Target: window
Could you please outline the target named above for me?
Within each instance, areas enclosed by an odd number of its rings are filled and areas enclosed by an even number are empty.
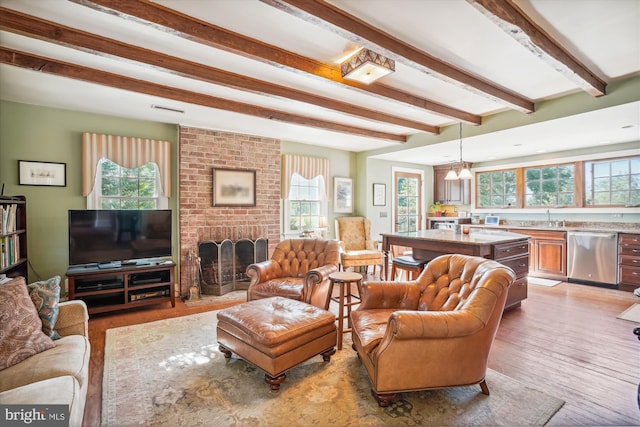
[[[506,170],[502,171],[495,171],[482,173],[478,173],[478,184],[477,189],[478,193],[477,202],[478,207],[499,207],[516,206],[516,170]]]
[[[525,207],[552,206],[575,206],[574,164],[565,164],[560,165],[531,168],[525,168],[524,172],[525,176]]]
[[[324,187],[324,180],[322,176],[317,176],[311,179],[306,179],[295,172],[291,178],[289,194],[287,202],[287,232],[299,234],[305,231],[318,229],[321,225],[321,218],[326,216],[323,214],[327,209],[327,204]],[[323,227],[327,225],[322,224]]]
[[[595,161],[585,162],[585,204],[588,206],[617,206],[636,205],[640,204],[640,157],[633,157],[633,158],[599,161]]]
[[[526,208],[549,207],[629,207],[640,206],[640,156],[636,156],[589,160],[553,165],[544,165],[528,167],[519,167],[512,170],[497,170],[477,173],[476,192],[476,208],[501,208],[505,207]]]
[[[395,193],[396,197],[395,214],[395,231],[402,232],[417,231],[421,223],[421,212],[419,208],[422,204],[421,199],[422,192],[421,187],[422,178],[420,174],[404,172],[394,172],[395,182]]]
[[[136,168],[127,168],[107,159],[101,159],[98,165],[94,189],[87,199],[87,208],[92,209],[104,209],[108,210],[119,209],[141,210],[158,209],[166,209],[168,204],[167,198],[162,193],[157,164],[150,162]]]

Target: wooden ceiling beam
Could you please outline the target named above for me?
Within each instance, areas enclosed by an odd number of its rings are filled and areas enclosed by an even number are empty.
[[[534,103],[530,100],[509,90],[479,78],[463,70],[446,63],[374,27],[337,7],[322,0],[260,0],[265,3],[271,5],[309,22],[321,25],[369,48],[380,51],[384,55],[443,80],[451,84],[523,112],[529,113],[534,111]]]
[[[128,44],[61,25],[19,12],[0,7],[3,18],[0,22],[0,29],[93,53],[118,57],[152,66],[161,70],[211,83],[254,93],[271,95],[279,98],[290,99],[355,116],[435,134],[439,134],[439,127],[425,123],[406,119],[371,110],[355,105],[308,93],[288,87],[282,86],[236,74]]]
[[[466,0],[510,36],[533,54],[544,61],[588,93],[594,96],[603,96],[606,92],[606,83],[584,65],[559,43],[538,25],[511,0]]]
[[[230,100],[159,84],[73,64],[27,53],[4,47],[0,47],[0,63],[69,78],[125,90],[226,111],[249,115],[261,118],[327,130],[402,143],[406,142],[406,136],[382,132],[311,118],[240,102]]]
[[[377,83],[367,85],[342,78],[338,65],[324,64],[309,58],[279,48],[180,13],[175,10],[147,0],[69,0],[75,3],[130,20],[133,19],[139,22],[181,37],[193,41],[279,67],[284,67],[293,72],[309,74],[328,80],[343,87],[347,86],[358,91],[397,102],[446,117],[477,125],[481,124],[482,117],[423,98]]]

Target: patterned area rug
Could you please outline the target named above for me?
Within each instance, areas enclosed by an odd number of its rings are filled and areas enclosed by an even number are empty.
[[[319,355],[290,370],[279,392],[272,392],[264,381],[262,372],[236,357],[226,361],[218,349],[215,334],[217,310],[178,318],[107,330],[106,337],[102,418],[102,426],[299,426],[376,426],[451,425],[504,426],[544,425],[563,404],[562,400],[545,394],[492,370],[486,374],[491,396],[481,394],[479,386],[402,394],[402,399],[390,408],[380,408],[370,394],[370,383],[363,367],[351,347],[350,337],[345,334],[346,344],[326,364]]]
[[[185,300],[185,305],[189,307],[193,307],[213,304],[222,302],[237,301],[244,302],[247,298],[247,290],[236,290],[221,296],[209,295],[201,295],[197,298],[188,300]]]

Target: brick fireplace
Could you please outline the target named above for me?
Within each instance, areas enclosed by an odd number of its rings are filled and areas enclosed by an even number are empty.
[[[281,169],[280,140],[190,127],[180,127],[179,146],[179,187],[180,191],[179,208],[180,243],[180,295],[184,295],[190,285],[184,266],[190,249],[195,249],[197,254],[198,243],[214,237],[219,240],[221,231],[229,230],[229,239],[248,238],[263,238],[268,240],[269,255],[280,239],[280,197]],[[212,168],[256,170],[256,207],[213,207],[213,185]],[[244,231],[251,231],[250,235],[244,236]]]

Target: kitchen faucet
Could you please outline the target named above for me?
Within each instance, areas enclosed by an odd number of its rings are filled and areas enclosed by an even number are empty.
[[[548,223],[549,226],[552,226],[552,224],[550,216],[550,211],[548,208],[546,211]]]

